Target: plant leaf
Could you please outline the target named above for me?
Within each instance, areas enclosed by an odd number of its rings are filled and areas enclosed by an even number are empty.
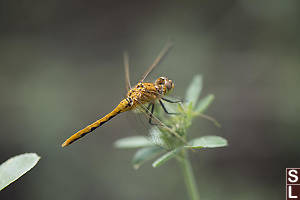
[[[114,146],[117,148],[138,148],[142,147],[153,146],[154,144],[145,137],[141,136],[131,136],[133,137],[128,137],[120,139],[116,141],[115,140]]]
[[[192,102],[194,108],[198,99],[200,95],[202,88],[202,76],[200,75],[196,75],[191,82],[191,83],[188,88],[186,94],[186,102],[185,104],[187,105]]]
[[[40,158],[37,154],[33,153],[23,153],[25,154],[18,155],[11,158],[6,161],[0,165],[0,190],[1,190],[19,178],[36,165]]]
[[[151,142],[159,146],[163,146],[166,145],[165,142],[162,138],[163,138],[163,133],[159,130],[157,126],[153,126],[149,131],[150,139]]]
[[[199,102],[195,110],[196,110],[196,112],[202,113],[207,109],[214,99],[214,95],[210,94],[208,95],[199,101]]]
[[[161,165],[172,158],[176,156],[177,156],[177,155],[180,151],[182,148],[183,147],[179,147],[175,149],[166,153],[153,162],[152,165],[154,168],[159,166]]]
[[[219,136],[205,136],[198,138],[194,139],[189,142],[189,145],[185,146],[187,148],[210,148],[223,147],[228,145],[228,143],[226,139]]]
[[[161,147],[157,146],[153,146],[151,147],[146,147],[138,150],[135,154],[132,161],[134,169],[138,169],[142,164],[148,160],[152,159],[159,155],[160,153],[164,151]]]

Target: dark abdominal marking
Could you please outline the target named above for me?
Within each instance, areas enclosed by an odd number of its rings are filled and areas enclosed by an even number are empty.
[[[74,140],[69,142],[69,144],[72,144],[74,141],[76,141],[77,139]],[[78,138],[79,139],[79,138]]]
[[[129,97],[130,98],[128,98],[125,100],[129,103],[125,106],[127,107],[131,106],[133,102],[132,100],[133,99]]]
[[[107,121],[100,123],[101,124],[105,123],[106,122],[116,116],[117,115],[113,115],[109,117]],[[118,114],[122,111],[121,110],[116,113]]]
[[[82,137],[89,133],[90,132],[88,132],[81,134],[80,137]],[[91,130],[92,131],[96,128],[94,127],[92,127]],[[78,139],[79,139],[79,138],[78,137]]]

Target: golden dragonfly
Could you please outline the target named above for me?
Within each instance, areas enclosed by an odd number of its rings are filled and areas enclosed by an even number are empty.
[[[168,42],[159,54],[152,64],[143,75],[140,81],[133,87],[131,87],[129,75],[129,57],[127,53],[124,53],[125,78],[127,94],[125,98],[109,113],[100,119],[82,129],[67,139],[61,146],[63,147],[67,146],[91,132],[105,123],[110,120],[117,115],[126,111],[132,110],[140,107],[144,107],[149,117],[149,124],[155,124],[152,122],[154,118],[155,120],[155,116],[153,116],[154,106],[157,100],[165,112],[165,113],[170,114],[179,114],[177,113],[172,113],[168,112],[163,102],[164,101],[171,103],[176,103],[183,102],[180,100],[171,100],[164,97],[167,94],[174,89],[174,82],[166,77],[161,77],[157,78],[155,82],[143,82],[149,74],[162,60],[173,46],[172,42]],[[143,106],[149,103],[148,107]],[[156,118],[156,121],[161,122]]]

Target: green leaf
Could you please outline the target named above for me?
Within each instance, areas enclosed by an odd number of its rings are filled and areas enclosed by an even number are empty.
[[[118,148],[138,148],[142,147],[153,146],[153,142],[152,144],[150,140],[145,137],[141,136],[131,136],[133,137],[128,137],[117,140],[114,144],[115,147]]]
[[[19,178],[36,165],[40,158],[37,154],[33,153],[25,153],[11,158],[0,165],[0,190],[1,190]]]
[[[185,146],[187,148],[210,148],[223,147],[228,145],[228,144],[227,140],[219,136],[205,136],[198,138],[194,139],[189,142],[189,145]]]
[[[182,148],[183,147],[179,147],[175,149],[171,151],[170,151],[163,155],[153,162],[152,166],[154,167],[154,168],[159,166],[163,164],[167,161],[175,157],[179,153]]]
[[[132,161],[134,169],[138,169],[143,163],[154,158],[160,154],[160,153],[164,151],[161,147],[155,146],[151,146],[153,147],[146,147],[138,150],[134,156]]]
[[[210,94],[211,95],[208,95],[202,99],[200,101],[197,106],[195,110],[196,110],[196,112],[202,113],[207,109],[214,99],[214,95]]]
[[[187,90],[186,95],[186,102],[185,104],[187,105],[192,102],[193,106],[195,106],[198,99],[200,95],[202,88],[202,76],[200,75],[195,75],[193,79]]]
[[[159,130],[157,126],[153,126],[149,131],[150,138],[152,143],[153,143],[159,146],[163,146],[165,145],[165,141],[162,139],[163,133]]]

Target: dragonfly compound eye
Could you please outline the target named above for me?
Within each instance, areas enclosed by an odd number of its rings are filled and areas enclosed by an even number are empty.
[[[155,82],[155,85],[161,85],[165,84],[165,78],[163,77],[158,78]]]
[[[165,83],[165,85],[168,91],[174,88],[174,82],[173,84],[172,80],[167,80]]]

